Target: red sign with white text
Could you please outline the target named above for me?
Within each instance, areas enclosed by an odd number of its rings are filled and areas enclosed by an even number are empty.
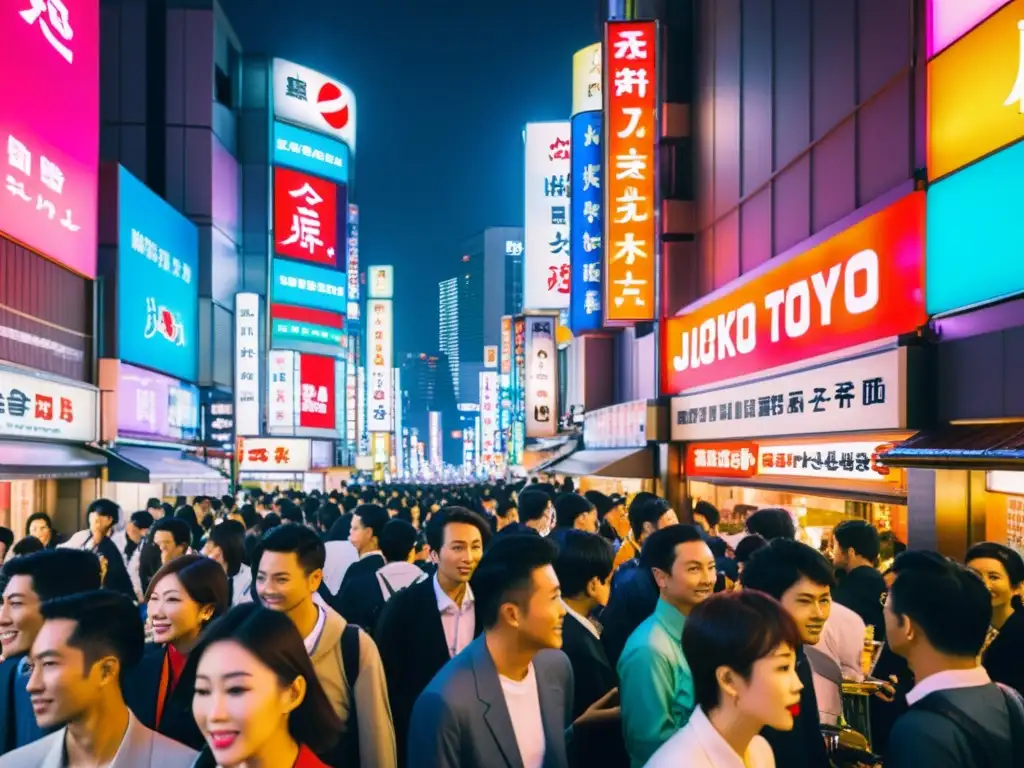
[[[914,331],[927,321],[924,298],[924,254],[925,192],[915,192],[764,274],[746,282],[727,295],[687,313],[667,319],[662,328],[662,393],[671,394],[781,366],[865,343]]]
[[[336,426],[335,358],[302,353],[300,357],[300,396],[299,427],[333,430]]]
[[[274,252],[285,257],[332,267],[337,267],[338,221],[338,187],[332,182],[287,168],[274,167]]]
[[[687,477],[710,477],[749,478],[755,476],[758,470],[758,445],[750,442],[730,442],[726,443],[701,443],[687,445],[685,469]]]
[[[657,260],[655,214],[655,155],[658,132],[655,118],[657,103],[657,65],[656,54],[657,26],[655,22],[612,22],[606,24],[604,75],[605,112],[607,123],[605,134],[605,186],[604,309],[605,321],[611,324],[654,320],[656,311],[655,283]]]

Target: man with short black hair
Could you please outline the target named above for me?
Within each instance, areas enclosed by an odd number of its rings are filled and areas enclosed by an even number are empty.
[[[3,601],[0,605],[0,640],[3,662],[0,666],[0,700],[6,704],[0,708],[0,754],[25,745],[46,734],[36,723],[29,697],[25,687],[27,680],[27,655],[43,622],[40,606],[44,601],[101,588],[100,561],[94,553],[76,549],[56,549],[43,551],[9,561],[0,572],[0,578],[3,582]]]
[[[165,510],[163,504],[159,498],[151,497],[146,501],[146,510],[152,517],[154,521],[162,519],[165,515]]]
[[[433,515],[425,528],[432,561],[438,565],[433,576],[397,593],[389,600],[380,617],[375,635],[387,677],[391,707],[394,718],[399,752],[404,766],[408,740],[409,720],[415,701],[435,675],[453,658],[463,651],[482,630],[476,615],[476,604],[470,582],[491,537],[490,525],[478,514],[462,507],[445,507]],[[415,643],[408,642],[412,636],[418,638]]]
[[[656,531],[679,524],[678,516],[667,500],[646,492],[639,492],[629,506],[628,514],[630,525],[630,532],[616,554],[614,565],[615,570],[632,559],[638,557],[644,543],[649,536]]]
[[[833,569],[827,559],[811,546],[783,537],[776,538],[754,553],[744,568],[741,577],[742,588],[759,590],[778,600],[794,619],[800,631],[802,643],[815,646],[821,638],[831,611],[831,590],[835,584]],[[770,743],[778,765],[788,768],[828,768],[829,762],[820,730],[819,710],[811,668],[802,646],[797,651],[797,673],[803,685],[799,714],[795,717],[793,730],[785,733],[766,726],[761,733]]]
[[[598,524],[596,507],[590,500],[576,493],[564,493],[555,500],[556,525],[557,529],[567,530],[574,529],[590,533],[596,533]]]
[[[705,500],[698,500],[694,506],[692,515],[694,524],[698,526],[710,537],[714,537],[719,535],[718,527],[720,520],[720,514],[718,509],[712,504]]]
[[[187,522],[181,518],[171,517],[157,521],[152,527],[152,540],[160,552],[161,562],[164,566],[171,561],[188,553],[192,542],[192,532]]]
[[[883,613],[883,605],[887,589],[883,577],[874,566],[880,552],[880,537],[876,528],[865,520],[846,520],[834,528],[832,556],[835,567],[845,572],[833,592],[833,600],[858,614],[865,624],[873,627],[875,640],[885,642],[885,623]]]
[[[82,549],[93,552],[100,557],[104,567],[103,587],[114,590],[134,599],[135,592],[121,552],[110,537],[120,517],[120,507],[112,500],[101,498],[90,503],[87,508],[88,529],[74,533],[60,548]]]
[[[518,496],[518,515],[520,524],[532,529],[542,536],[549,535],[554,523],[554,509],[550,495],[539,487],[539,485],[522,491]]]
[[[886,599],[885,614],[888,643],[896,653],[907,660],[917,683],[906,696],[910,709],[897,721],[890,736],[885,761],[886,768],[977,768],[1024,765],[1024,707],[1018,694],[1011,689],[994,684],[978,661],[991,621],[991,598],[983,581],[967,569],[933,552],[905,552],[896,558],[893,567],[897,577]]]
[[[349,536],[349,540],[359,553],[359,560],[348,567],[342,580],[341,591],[349,581],[374,573],[386,564],[380,548],[380,538],[386,525],[390,519],[388,512],[384,507],[376,504],[361,504],[354,509]]]
[[[464,766],[522,765],[526,768],[567,768],[568,762],[564,730],[572,712],[572,671],[568,659],[560,650],[565,612],[554,567],[556,548],[548,539],[534,536],[510,536],[497,539],[480,562],[472,583],[484,632],[436,675],[414,704],[409,729],[409,768],[460,768]]]
[[[55,731],[0,758],[1,768],[27,768],[86,765],[107,766],[114,768],[190,768],[197,754],[193,750],[149,729],[136,720],[125,703],[122,691],[124,676],[140,661],[145,643],[143,622],[136,607],[129,598],[103,589],[45,601],[41,608],[43,623],[33,642],[30,656],[32,667],[26,686],[39,727]]]
[[[692,678],[680,643],[686,615],[697,605],[712,595],[717,576],[714,556],[695,525],[673,525],[651,533],[644,545],[644,559],[649,565],[659,591],[659,599],[652,615],[639,625],[629,638],[618,662],[624,739],[633,768],[642,767],[664,742],[685,725],[695,706]]]
[[[796,527],[791,514],[787,510],[779,508],[763,508],[751,513],[746,519],[745,528],[748,533],[759,535],[767,541],[771,541],[780,538],[794,540],[796,536]]]
[[[367,633],[352,625],[330,607],[314,600],[322,582],[326,553],[324,543],[314,531],[301,525],[280,525],[263,534],[253,559],[254,584],[261,602],[268,608],[284,613],[292,620],[303,639],[319,681],[336,712],[347,725],[346,734],[326,762],[339,768],[360,765],[369,768],[396,768],[394,734],[384,673],[377,647]]]

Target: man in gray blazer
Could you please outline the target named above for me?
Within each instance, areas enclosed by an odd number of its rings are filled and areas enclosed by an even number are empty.
[[[560,651],[565,610],[553,566],[557,550],[549,540],[537,536],[515,535],[496,541],[482,559],[473,578],[472,587],[484,633],[442,668],[417,700],[411,713],[408,747],[408,768],[461,768],[465,766],[485,766],[489,768],[567,768],[566,730],[570,723],[573,685],[572,670],[567,657]]]
[[[189,768],[197,757],[194,751],[144,727],[133,716],[123,700],[120,677],[136,665],[143,652],[144,632],[139,612],[130,599],[116,592],[98,590],[47,601],[40,607],[44,622],[33,644],[29,657],[33,668],[26,687],[38,725],[43,729],[60,728],[47,736],[0,757],[0,768],[62,768],[69,764],[105,765],[111,768]]]

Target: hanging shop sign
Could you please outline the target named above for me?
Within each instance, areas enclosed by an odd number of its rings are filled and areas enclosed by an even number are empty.
[[[761,446],[757,475],[774,476],[841,479],[845,480],[898,482],[900,475],[884,465],[884,454],[894,446],[891,442],[853,442],[814,444]]]
[[[235,351],[234,368],[235,424],[236,434],[240,436],[258,435],[260,431],[260,413],[259,390],[260,384],[259,305],[260,297],[253,293],[237,293],[235,299]]]
[[[310,439],[282,438],[240,438],[238,455],[240,471],[271,472],[299,472],[308,471],[311,466],[311,454]]]
[[[856,358],[734,386],[671,398],[671,439],[675,441],[711,440],[871,430],[875,431],[905,429],[906,425],[906,349],[894,349],[882,353]]]
[[[657,22],[612,21],[606,23],[604,54],[604,106],[606,118],[604,210],[604,319],[607,325],[654,320],[656,311],[657,233],[655,214],[655,152],[659,133],[657,123]]]
[[[557,310],[569,307],[571,275],[569,226],[570,184],[570,123],[566,121],[545,123],[528,123],[525,132],[525,179],[524,290],[523,307],[528,310]]]
[[[272,350],[268,356],[268,422],[270,430],[274,432],[280,431],[293,432],[296,420],[296,403],[297,353],[285,350]]]
[[[345,143],[354,154],[356,147],[356,99],[350,88],[341,82],[319,72],[283,59],[274,59],[272,75],[273,91],[273,109],[275,117],[333,137]]]
[[[525,381],[526,437],[553,437],[558,431],[557,395],[558,391],[558,364],[554,333],[557,320],[552,316],[526,316],[525,321]]]
[[[758,445],[750,442],[717,442],[687,445],[685,460],[685,470],[688,477],[750,478],[758,473]]]
[[[233,404],[228,395],[219,393],[204,392],[204,401],[202,405],[202,417],[203,421],[202,440],[205,446],[230,449],[233,444],[234,426],[234,415]]]
[[[664,322],[662,378],[663,392],[675,393],[756,373],[847,348],[914,331],[926,322],[924,291],[924,260],[925,192],[914,192],[835,236],[740,286],[728,294]]]
[[[602,191],[601,112],[584,112],[573,117],[571,125],[572,147],[572,195],[570,205],[571,262],[572,270],[570,300],[570,327],[574,335],[599,330],[603,323],[601,274],[603,268]]]
[[[1014,0],[961,38],[927,64],[928,96],[927,135],[927,168],[930,181],[943,177],[977,159],[1019,140],[1024,134],[1024,30],[1018,27],[1024,19],[1024,0]]]
[[[0,435],[7,437],[25,438],[37,440],[59,440],[90,443],[98,438],[99,392],[95,389],[19,373],[0,367]]]
[[[571,117],[584,112],[599,111],[603,108],[602,89],[602,44],[598,41],[578,51],[573,55],[572,106]]]

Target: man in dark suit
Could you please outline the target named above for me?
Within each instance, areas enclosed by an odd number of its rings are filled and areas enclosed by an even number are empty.
[[[566,613],[553,565],[557,550],[551,542],[536,536],[509,536],[498,539],[482,559],[472,582],[484,633],[442,669],[420,695],[412,711],[408,739],[410,768],[460,768],[464,766],[485,766],[489,768],[568,768],[566,733],[572,714],[573,673],[568,658],[560,651],[563,621]]]
[[[610,542],[598,535],[576,530],[564,531],[555,566],[567,612],[563,627],[563,652],[568,656],[572,666],[574,683],[574,719],[583,714],[587,708],[618,686],[617,670],[610,664],[600,639],[601,627],[589,617],[596,610],[608,603],[614,556],[614,550]],[[593,730],[573,740],[570,751],[570,764],[579,767],[599,765],[611,768],[630,765],[622,736],[621,722]]]
[[[874,566],[880,551],[880,536],[876,528],[865,520],[849,520],[841,523],[834,529],[833,562],[837,570],[844,572],[832,594],[834,601],[856,612],[866,625],[874,628],[875,641],[886,641],[883,608],[887,591],[883,576]]]
[[[376,504],[361,504],[354,509],[350,531],[349,540],[359,553],[359,560],[349,566],[344,575],[339,595],[349,581],[373,574],[385,565],[385,560],[380,549],[379,539],[383,532],[384,527],[390,519],[386,509]]]
[[[409,720],[415,701],[437,673],[481,632],[481,627],[476,614],[476,604],[469,582],[491,537],[490,526],[480,515],[462,507],[446,507],[435,514],[427,524],[426,533],[432,561],[438,565],[433,576],[396,593],[387,603],[378,621],[375,636],[385,671],[398,748],[399,766],[405,765]]]

